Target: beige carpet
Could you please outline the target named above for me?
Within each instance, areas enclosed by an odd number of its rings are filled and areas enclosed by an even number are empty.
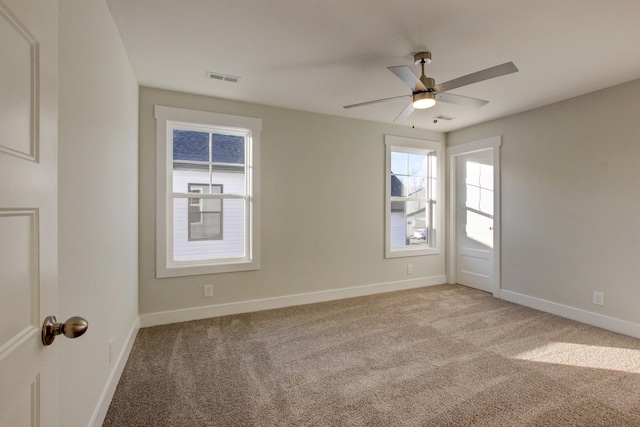
[[[498,300],[484,293],[460,286],[444,285],[407,291],[149,328],[140,330],[103,426],[609,426],[640,426],[640,340],[627,337]]]

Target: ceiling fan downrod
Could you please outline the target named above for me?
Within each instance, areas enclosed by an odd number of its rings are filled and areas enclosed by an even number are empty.
[[[421,66],[421,74],[419,79],[423,84],[426,88],[426,92],[435,92],[434,88],[435,84],[435,79],[425,76],[425,65],[429,65],[431,62],[431,52],[419,52],[414,55],[414,63]],[[415,89],[414,92],[424,92],[423,90],[419,90]]]

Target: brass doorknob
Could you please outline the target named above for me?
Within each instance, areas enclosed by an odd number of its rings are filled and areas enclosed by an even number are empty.
[[[52,344],[57,335],[62,334],[69,338],[75,338],[84,334],[88,327],[88,323],[84,318],[77,316],[72,317],[63,323],[58,323],[55,316],[47,316],[42,327],[42,341],[45,346]]]

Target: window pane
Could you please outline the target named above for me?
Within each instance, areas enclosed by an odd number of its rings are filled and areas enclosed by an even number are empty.
[[[480,188],[475,186],[470,185],[466,185],[466,207],[476,210],[480,210]]]
[[[409,197],[427,197],[425,189],[425,185],[426,177],[424,176],[412,175],[407,178],[407,192]]]
[[[245,142],[244,137],[238,136],[220,134],[214,133],[212,136],[212,161],[216,163],[220,163],[245,164]]]
[[[427,193],[427,179],[429,168],[428,162],[432,156],[428,154],[408,153],[391,151],[391,197],[421,197],[426,198],[430,196]]]
[[[235,258],[241,258],[245,256],[245,225],[246,217],[245,200],[239,199],[225,199],[221,201],[224,210],[220,212],[200,212],[189,206],[189,198],[174,198],[173,203],[173,261],[196,261]]]
[[[203,204],[202,211],[205,212],[220,212],[222,209],[222,200],[220,199],[203,199]]]
[[[468,184],[476,186],[480,186],[480,175],[481,167],[480,163],[467,161],[466,164],[466,184]]]
[[[408,168],[408,154],[400,152],[391,152],[391,172],[395,174],[406,175],[409,173]]]
[[[426,176],[427,165],[426,160],[427,162],[427,156],[423,154],[408,154],[408,171],[410,175]]]
[[[189,215],[189,240],[218,240],[222,238],[222,229],[221,212],[191,212]]]
[[[391,197],[415,197],[428,198],[426,183],[428,178],[424,176],[412,175],[407,176],[403,175],[391,175]]]
[[[407,197],[407,187],[406,183],[407,179],[406,176],[391,174],[391,197]]]
[[[174,129],[173,134],[173,160],[209,162],[209,133]]]
[[[481,189],[480,196],[480,211],[489,215],[493,216],[493,191],[484,189]]]
[[[482,164],[480,168],[480,186],[489,190],[493,190],[493,165],[488,165]]]
[[[176,168],[176,163],[174,163],[172,190],[175,193],[186,193],[190,192],[197,193],[209,193],[209,186],[210,174],[207,169],[202,170],[193,169],[189,170],[182,168]]]
[[[429,243],[428,233],[428,219],[425,201],[393,201],[391,208],[391,247],[426,245]]]

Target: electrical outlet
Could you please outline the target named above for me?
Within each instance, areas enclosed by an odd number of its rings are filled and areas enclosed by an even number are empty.
[[[109,342],[109,354],[109,362],[110,364],[113,363],[114,357],[114,346],[113,344],[114,340],[112,337],[111,340]]]
[[[594,291],[593,294],[593,304],[596,305],[604,306],[604,293]]]
[[[413,272],[413,267],[410,263],[408,266],[407,264],[407,274],[412,274]]]
[[[204,297],[206,298],[213,297],[213,285],[205,285],[204,288]]]

